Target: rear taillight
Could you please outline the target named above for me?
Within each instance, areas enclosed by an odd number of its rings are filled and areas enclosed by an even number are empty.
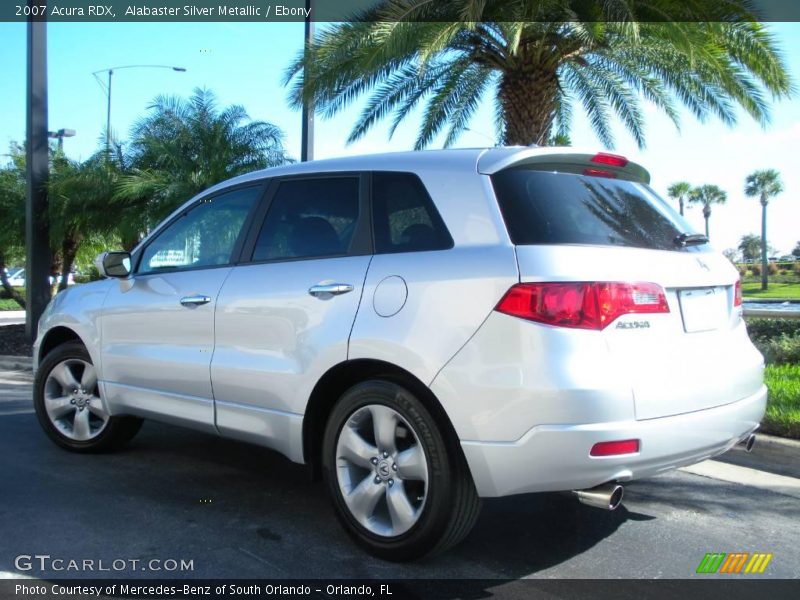
[[[734,306],[742,306],[742,296],[741,281],[737,280],[735,284],[734,295]]]
[[[669,309],[663,288],[653,283],[586,282],[554,282],[550,283],[524,283],[514,285],[496,306],[496,310],[502,313],[549,325],[574,328],[601,330],[621,315],[635,313],[668,313]]]
[[[594,444],[590,451],[590,456],[613,456],[639,453],[640,443],[638,439],[631,439],[625,440],[602,442]]]

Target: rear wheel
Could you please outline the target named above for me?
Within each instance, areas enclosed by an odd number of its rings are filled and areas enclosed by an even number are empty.
[[[38,419],[46,434],[60,447],[77,452],[96,452],[116,449],[131,439],[138,431],[142,423],[141,419],[124,416],[111,416],[100,394],[96,371],[86,348],[81,343],[71,342],[59,346],[46,356],[40,365],[34,383],[34,404]]]
[[[443,551],[457,543],[469,533],[479,513],[480,502],[463,458],[457,448],[448,444],[438,425],[426,407],[408,390],[392,382],[375,380],[355,385],[340,398],[329,418],[323,443],[323,471],[339,519],[352,537],[372,554],[390,560],[404,561]]]

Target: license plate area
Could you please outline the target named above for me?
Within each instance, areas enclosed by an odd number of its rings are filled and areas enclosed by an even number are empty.
[[[693,333],[721,329],[728,319],[728,300],[726,288],[721,286],[684,290],[679,290],[678,295],[685,333]]]

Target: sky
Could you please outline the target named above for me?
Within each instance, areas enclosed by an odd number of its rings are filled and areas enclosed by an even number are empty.
[[[153,98],[160,94],[188,97],[197,86],[214,91],[221,106],[241,104],[253,119],[270,121],[283,129],[290,156],[300,158],[300,112],[288,107],[287,90],[282,83],[284,71],[303,45],[303,23],[50,23],[48,37],[49,129],[74,128],[77,136],[63,140],[66,154],[75,159],[87,159],[101,144],[106,120],[106,94],[91,73],[125,65],[162,65],[184,67],[187,72],[150,68],[134,68],[114,71],[112,101],[112,131],[123,141],[133,123],[144,115]],[[642,151],[617,123],[615,151],[645,166],[651,173],[651,186],[665,198],[668,185],[682,179],[694,185],[716,184],[728,193],[727,205],[714,206],[709,226],[713,245],[720,250],[737,246],[742,234],[760,233],[760,203],[743,195],[744,178],[755,169],[774,168],[781,172],[785,192],[769,203],[768,238],[780,255],[789,253],[800,238],[800,92],[792,98],[772,104],[772,122],[764,129],[742,113],[732,129],[713,118],[702,124],[684,110],[679,130],[653,107],[646,106],[646,148]],[[19,23],[0,23],[0,154],[5,154],[10,143],[23,141],[25,134],[25,59],[26,27]],[[330,119],[316,118],[315,158],[411,149],[420,123],[420,111],[411,116],[389,139],[387,122],[380,124],[358,142],[347,146],[346,137],[360,109],[361,102]],[[795,85],[800,89],[800,23],[770,23]],[[493,102],[489,95],[456,145],[466,147],[494,145]],[[604,150],[579,109],[573,123],[572,141],[575,146]],[[689,208],[686,216],[697,231],[704,231],[700,207]],[[441,137],[431,147],[441,148]]]

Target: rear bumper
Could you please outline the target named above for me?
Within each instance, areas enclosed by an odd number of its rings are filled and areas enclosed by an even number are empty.
[[[577,425],[542,425],[534,427],[515,442],[487,442],[461,441],[462,447],[480,496],[491,497],[533,492],[558,491],[589,488],[613,480],[622,482],[652,476],[678,467],[695,463],[725,452],[758,427],[766,407],[767,391],[763,385],[758,392],[737,402],[709,409],[668,417],[637,421],[633,420]],[[589,452],[594,443],[622,439],[641,439],[639,454],[614,457],[590,457]]]

